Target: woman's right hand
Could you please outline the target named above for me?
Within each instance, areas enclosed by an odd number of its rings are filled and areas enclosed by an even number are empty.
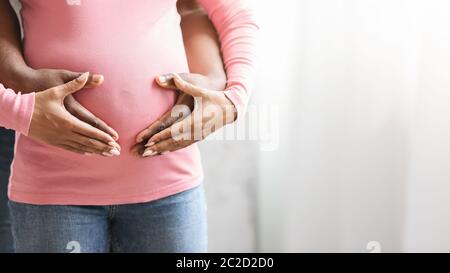
[[[54,87],[41,92],[36,93],[34,113],[32,119],[28,135],[32,138],[53,146],[84,155],[97,154],[108,157],[119,156],[121,148],[112,136],[76,118],[67,111],[64,103],[67,97],[84,88],[89,79],[89,73],[85,73],[76,79],[65,84]]]

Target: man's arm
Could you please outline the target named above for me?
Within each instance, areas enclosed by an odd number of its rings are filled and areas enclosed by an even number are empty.
[[[181,26],[189,65],[191,72],[201,74],[206,76],[217,85],[218,90],[223,89],[226,79],[221,56],[219,43],[216,32],[207,15],[204,11],[198,4],[196,0],[178,0],[178,10],[181,16]],[[24,59],[22,49],[20,25],[16,14],[9,1],[10,0],[0,0],[0,82],[15,90],[19,90],[23,92],[33,92],[33,85],[27,83],[28,79],[32,77],[33,71],[26,63]]]
[[[220,90],[224,89],[226,82],[226,75],[224,69],[217,33],[206,13],[196,0],[178,0],[178,11],[181,17],[181,27],[189,66],[191,73],[201,74],[209,78],[211,84],[210,88]]]
[[[29,76],[32,71],[25,62],[22,51],[22,47],[20,25],[16,13],[8,0],[0,0],[0,82],[16,91],[21,91],[25,93],[36,91],[29,88],[24,81],[25,78]]]

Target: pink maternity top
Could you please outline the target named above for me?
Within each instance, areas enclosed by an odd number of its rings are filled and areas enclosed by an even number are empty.
[[[146,202],[169,196],[199,185],[202,179],[201,157],[195,145],[167,155],[144,159],[131,155],[129,150],[135,143],[136,135],[172,107],[176,99],[176,91],[161,90],[154,82],[155,76],[169,72],[187,72],[188,68],[175,0],[44,0],[21,0],[23,7],[21,13],[24,30],[24,52],[27,63],[34,68],[57,68],[103,74],[106,81],[101,87],[87,91],[83,90],[74,95],[79,102],[118,131],[123,155],[114,158],[90,157],[82,156],[40,143],[26,136],[32,114],[34,96],[17,94],[0,86],[0,124],[18,130],[15,153],[9,190],[10,200],[32,204],[80,205],[107,205]],[[251,11],[242,1],[230,0],[200,0],[219,33],[228,79],[226,94],[238,110],[238,117],[242,116],[248,101],[250,86],[253,80],[256,25]]]

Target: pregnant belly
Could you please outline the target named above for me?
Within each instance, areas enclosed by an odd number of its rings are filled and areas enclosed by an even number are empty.
[[[172,44],[162,43],[132,43],[133,46],[126,47],[120,46],[111,46],[94,44],[64,43],[60,41],[47,43],[43,49],[29,41],[25,44],[25,53],[28,63],[34,68],[44,68],[65,69],[73,71],[97,73],[105,76],[104,84],[98,88],[81,90],[73,96],[85,107],[116,130],[120,136],[120,144],[130,147],[134,144],[136,135],[166,112],[174,105],[176,98],[176,91],[161,89],[155,82],[155,77],[163,73],[189,71],[182,42],[174,44],[172,39]]]

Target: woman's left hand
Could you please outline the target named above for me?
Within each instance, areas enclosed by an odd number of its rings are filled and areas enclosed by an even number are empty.
[[[206,138],[207,136],[228,124],[233,123],[236,118],[236,112],[235,107],[232,102],[228,99],[223,91],[217,91],[213,89],[215,84],[210,81],[207,77],[197,74],[174,74],[176,73],[157,77],[156,81],[161,87],[172,90],[175,89],[181,92],[174,107],[138,135],[136,139],[137,143],[133,149],[133,153],[143,157],[151,157],[179,150],[187,147]]]

